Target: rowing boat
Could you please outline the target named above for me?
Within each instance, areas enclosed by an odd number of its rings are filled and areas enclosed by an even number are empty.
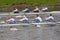
[[[32,12],[28,13],[15,13],[17,14],[11,13],[4,13],[0,14],[0,16],[5,15],[3,16],[10,15],[14,16],[19,15],[29,15],[40,14],[60,14],[60,12],[43,12],[37,13]]]
[[[26,25],[42,25],[53,24],[60,24],[60,22],[43,22],[41,23],[26,23],[14,24],[0,24],[0,26],[15,26]]]
[[[29,25],[31,24],[27,24],[21,23],[23,24],[1,24],[0,26],[16,26],[25,25]]]

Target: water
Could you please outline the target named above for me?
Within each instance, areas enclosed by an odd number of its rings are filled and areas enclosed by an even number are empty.
[[[58,25],[52,25],[54,26],[50,25],[40,25],[40,27],[37,27],[33,25],[27,26],[16,26],[12,27],[15,28],[20,29],[16,31],[17,30],[13,31],[15,30],[11,30],[10,31],[11,27],[6,26],[8,27],[1,27],[0,25],[0,40],[60,40],[60,24]],[[54,18],[55,16],[56,21],[60,21],[60,15],[59,14],[55,15],[53,13]],[[1,19],[0,20],[4,20],[8,19],[9,15],[8,17],[6,16],[3,17],[2,15],[3,18]],[[44,21],[44,17],[49,16],[47,15],[40,15],[43,19]],[[29,16],[31,19],[32,17],[35,18],[33,17],[37,15],[32,16],[34,15],[26,15]]]
[[[29,26],[24,26],[26,27],[22,26],[18,26],[16,28],[16,26],[12,28],[15,28],[20,29],[16,31],[10,30],[10,27],[0,27],[0,40],[60,40],[60,25],[51,26],[47,25],[42,25],[39,27],[37,27],[33,25]]]

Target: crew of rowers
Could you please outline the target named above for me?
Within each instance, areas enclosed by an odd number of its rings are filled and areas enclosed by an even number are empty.
[[[29,23],[30,21],[31,20],[27,17],[25,16],[24,15],[22,19],[19,19],[20,22],[25,23]],[[42,18],[38,15],[35,16],[37,17],[32,20],[36,23],[40,23],[43,22]],[[52,15],[51,13],[50,16],[45,18],[45,21],[52,22],[56,21],[55,20],[53,16]],[[6,23],[7,21],[10,25],[10,23],[15,24],[16,24],[16,19],[13,19],[15,18],[11,16],[10,19],[6,20]]]
[[[32,11],[34,12],[38,12],[43,11],[44,12],[48,12],[48,8],[46,7],[45,7],[40,10],[40,8],[36,6],[34,10]],[[27,7],[23,10],[22,11],[22,12],[27,13],[31,12],[29,11],[31,10]],[[12,12],[16,13],[19,13],[19,11],[16,7],[15,10]]]

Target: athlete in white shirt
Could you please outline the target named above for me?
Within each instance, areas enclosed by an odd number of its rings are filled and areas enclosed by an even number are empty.
[[[15,10],[12,12],[16,13],[19,13],[19,11],[16,7]]]
[[[23,23],[29,23],[29,17],[28,19],[25,15],[24,18],[23,18],[18,21],[21,21]]]
[[[42,18],[38,15],[36,15],[37,17],[33,20],[37,23],[38,23],[42,22]]]
[[[46,21],[51,21],[49,22],[54,21],[55,21],[53,16],[52,15],[51,13],[50,16],[46,18]]]
[[[41,10],[44,12],[48,12],[48,8],[46,7]]]
[[[34,7],[36,8],[32,11],[36,12],[40,12],[40,9],[38,7]]]
[[[11,15],[10,19],[6,20],[6,22],[8,22],[10,24],[16,24],[16,21]]]
[[[25,13],[29,13],[30,11],[28,7],[27,7],[22,11]]]

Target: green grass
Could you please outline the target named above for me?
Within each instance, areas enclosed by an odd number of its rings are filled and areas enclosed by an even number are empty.
[[[25,1],[25,5],[57,5],[57,1],[56,3],[57,0],[0,0],[0,7],[9,6],[14,5],[12,4],[17,4],[15,5],[19,4],[20,6],[20,3],[24,3]]]

